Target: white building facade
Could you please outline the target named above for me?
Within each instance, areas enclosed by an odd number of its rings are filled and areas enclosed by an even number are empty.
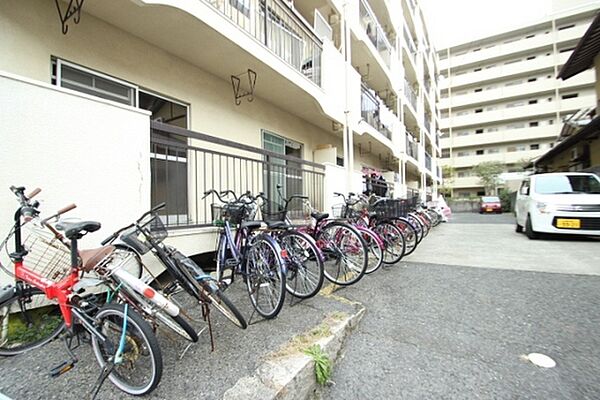
[[[512,189],[520,181],[525,163],[547,152],[560,131],[563,118],[587,107],[595,106],[594,71],[588,71],[567,82],[556,79],[559,70],[569,57],[598,10],[598,5],[592,4],[554,14],[538,23],[439,51],[441,74],[445,77],[440,80],[441,98],[439,105],[442,117],[442,165],[449,166],[448,186],[457,199],[484,195],[484,188],[472,169],[482,161],[500,161],[505,167],[502,177],[506,186]]]
[[[327,211],[334,202],[333,192],[363,192],[365,185],[364,174],[381,174],[387,183],[387,196],[400,197],[419,195],[423,200],[435,196],[441,180],[439,134],[437,56],[431,45],[419,5],[413,0],[393,2],[378,0],[316,0],[311,2],[279,0],[86,0],[81,10],[66,10],[70,2],[59,2],[60,13],[53,1],[41,0],[24,1],[10,0],[0,2],[0,110],[3,172],[0,176],[1,217],[8,227],[15,204],[7,187],[11,184],[42,187],[47,212],[74,201],[79,205],[73,216],[102,221],[104,237],[159,202],[167,202],[165,221],[171,229],[169,240],[190,256],[214,250],[210,205],[215,199],[202,200],[205,189],[263,192],[276,197],[275,185],[282,185],[286,194],[307,194],[315,207]],[[102,233],[86,239],[91,246],[102,240]],[[73,14],[62,24],[61,18]]]

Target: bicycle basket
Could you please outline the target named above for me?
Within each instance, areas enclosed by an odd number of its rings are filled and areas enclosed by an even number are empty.
[[[332,211],[331,216],[334,218],[345,218],[346,216],[346,205],[344,204],[337,204],[332,206]]]
[[[274,222],[285,221],[287,212],[284,207],[280,204],[274,202],[268,201],[264,201],[261,205],[261,212],[263,221],[268,222]]]
[[[141,255],[146,254],[150,250],[151,246],[143,232],[135,226],[129,229],[128,229],[121,234],[119,238],[124,243],[132,248]]]
[[[24,258],[24,266],[28,269],[52,281],[58,282],[68,276],[71,270],[71,266],[70,249],[49,231],[40,227],[30,227],[28,235],[24,241],[23,244],[28,253]]]
[[[216,226],[223,226],[224,222],[223,215],[223,209],[222,205],[213,203],[212,205],[211,203],[211,216],[212,224]]]
[[[398,199],[387,199],[375,204],[370,207],[370,211],[375,213],[375,216],[379,218],[391,218],[406,217],[407,213],[407,204],[406,200]]]
[[[228,203],[223,206],[223,215],[222,213],[224,219],[228,219],[231,224],[237,225],[239,224],[248,217],[248,209],[244,203]]]

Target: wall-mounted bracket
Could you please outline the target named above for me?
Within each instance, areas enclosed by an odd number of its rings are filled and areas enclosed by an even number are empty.
[[[236,105],[241,105],[241,98],[246,97],[249,102],[252,102],[254,98],[254,91],[257,75],[255,71],[248,69],[247,73],[243,73],[238,75],[231,75],[231,80],[233,88],[234,96]],[[246,78],[247,75],[248,84],[247,88],[242,88],[242,79]]]
[[[61,23],[62,27],[62,32],[65,36],[68,32],[68,25],[67,23],[72,17],[73,23],[78,24],[80,20],[82,7],[83,7],[84,0],[70,0],[68,4],[67,9],[63,12],[59,4],[59,0],[55,0],[55,2]]]

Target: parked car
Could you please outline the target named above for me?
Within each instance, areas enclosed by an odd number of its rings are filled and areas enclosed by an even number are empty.
[[[502,208],[500,199],[496,196],[485,196],[481,197],[479,213],[502,213]]]
[[[588,173],[564,172],[533,175],[524,179],[517,194],[515,211],[516,215],[516,231],[521,233],[524,229],[526,234],[531,240],[539,237],[539,233],[553,233],[587,235],[600,235],[600,179],[596,174]]]

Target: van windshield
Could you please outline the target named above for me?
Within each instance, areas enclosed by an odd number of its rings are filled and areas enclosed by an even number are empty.
[[[546,176],[536,176],[535,190],[537,194],[578,194],[582,193],[595,194],[600,194],[600,180],[593,175],[550,175]]]

